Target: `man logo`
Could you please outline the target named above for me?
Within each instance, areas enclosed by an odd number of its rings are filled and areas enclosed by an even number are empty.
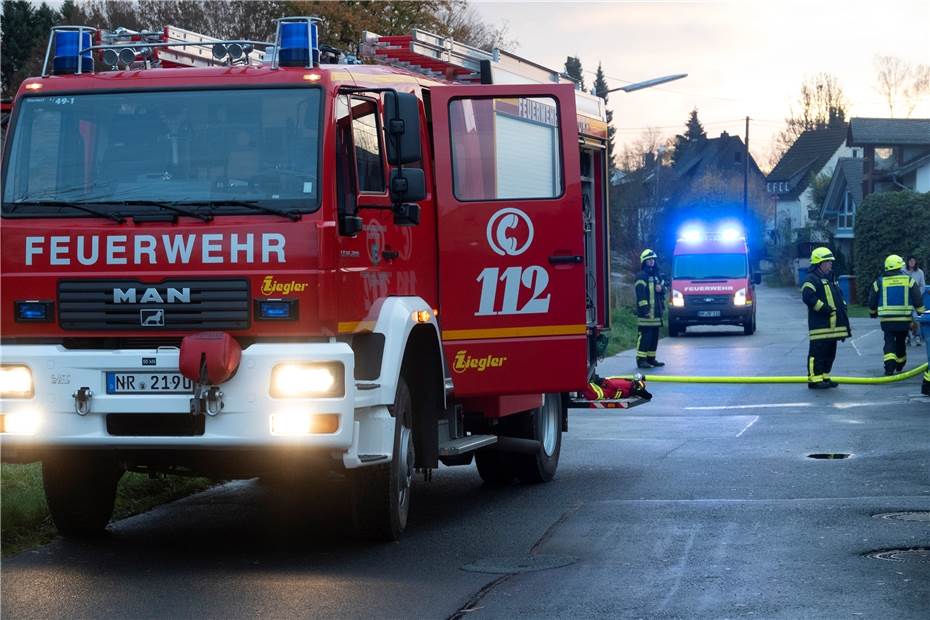
[[[531,245],[534,235],[534,227],[528,215],[524,212],[515,208],[506,208],[498,211],[489,219],[486,232],[487,240],[492,251],[501,256],[517,256],[525,252]]]
[[[164,318],[164,309],[140,309],[140,324],[144,327],[162,327],[165,325]]]

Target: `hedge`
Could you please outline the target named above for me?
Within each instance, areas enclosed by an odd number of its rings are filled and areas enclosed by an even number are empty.
[[[910,255],[916,256],[922,269],[927,273],[930,262],[930,193],[917,193],[909,191],[870,194],[856,211],[854,247],[854,264],[858,297],[861,303],[866,303],[870,286],[883,269],[884,259],[890,254],[897,254],[905,258]]]

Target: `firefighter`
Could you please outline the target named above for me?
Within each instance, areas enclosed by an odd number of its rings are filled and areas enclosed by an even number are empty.
[[[922,302],[919,286],[911,276],[903,272],[904,261],[899,255],[893,254],[885,258],[884,271],[872,284],[869,299],[870,317],[879,318],[884,336],[884,375],[889,376],[901,371],[906,363],[906,338],[909,331],[913,308],[919,313],[925,312]]]
[[[656,267],[657,255],[650,249],[645,249],[640,256],[642,269],[637,276],[634,285],[637,303],[638,323],[638,334],[636,359],[638,368],[664,367],[664,362],[657,361],[656,354],[663,311],[665,293],[661,278]]]
[[[851,335],[846,303],[831,270],[835,257],[827,247],[817,247],[811,253],[809,274],[801,287],[802,298],[808,309],[809,344],[808,365],[808,389],[824,389],[836,387],[839,385],[830,379],[830,374],[836,354],[838,340],[843,340]]]

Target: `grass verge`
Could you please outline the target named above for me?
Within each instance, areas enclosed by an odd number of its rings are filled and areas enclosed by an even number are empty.
[[[848,316],[851,318],[869,318],[869,307],[857,304],[848,304],[847,307]]]
[[[0,464],[0,548],[4,557],[47,543],[55,537],[56,531],[49,514],[43,491],[41,465],[37,463],[25,464]],[[156,506],[204,490],[216,482],[208,479],[172,476],[152,480],[145,474],[125,473],[119,484],[113,518],[120,519],[146,511]]]
[[[611,314],[611,329],[605,356],[612,356],[621,351],[636,347],[638,334],[637,321],[637,315],[633,307],[623,306],[612,309]],[[660,338],[667,336],[667,314],[660,331]]]

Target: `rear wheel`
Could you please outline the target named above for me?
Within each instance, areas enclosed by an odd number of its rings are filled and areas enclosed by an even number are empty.
[[[516,476],[513,460],[510,454],[492,450],[479,450],[475,455],[475,460],[478,471],[481,478],[487,485],[494,486],[506,486],[511,484],[514,480]]]
[[[398,540],[406,526],[409,512],[415,459],[412,428],[412,403],[409,390],[402,376],[399,381],[394,405],[391,409],[395,420],[393,456],[391,463],[360,468],[351,473],[351,504],[353,524],[359,536],[370,540],[389,541]]]
[[[90,453],[62,453],[44,460],[42,465],[44,490],[50,514],[60,534],[73,537],[90,536],[102,533],[109,522],[114,508],[117,486],[124,470],[112,460]]]
[[[541,443],[541,449],[535,454],[513,454],[516,474],[521,482],[530,484],[547,482],[553,479],[557,469],[560,455],[562,427],[562,398],[560,394],[544,394],[544,401],[541,407],[525,414],[522,420],[524,428],[521,434],[525,438],[537,440]]]

